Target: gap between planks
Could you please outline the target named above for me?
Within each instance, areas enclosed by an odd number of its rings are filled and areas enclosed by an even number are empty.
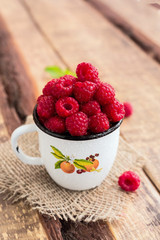
[[[156,44],[156,42],[146,35],[141,31],[124,18],[122,13],[125,11],[125,6],[122,0],[121,4],[124,11],[118,12],[114,9],[113,10],[113,6],[117,4],[117,2],[113,2],[113,5],[111,2],[111,6],[108,5],[108,1],[102,0],[96,1],[98,0],[82,0],[88,3],[98,11],[108,20],[114,25],[118,28],[127,36],[132,40],[144,51],[152,58],[159,63],[160,63],[160,45]],[[136,17],[136,12],[135,14],[135,19]]]

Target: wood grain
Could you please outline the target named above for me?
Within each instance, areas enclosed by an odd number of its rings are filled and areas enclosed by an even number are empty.
[[[35,19],[46,35],[51,40],[59,52],[63,48],[63,59],[68,60],[70,68],[74,70],[79,62],[88,61],[92,63],[99,68],[101,79],[110,83],[114,86],[117,91],[117,97],[123,101],[130,101],[134,109],[134,115],[123,123],[122,128],[122,133],[126,140],[130,143],[153,163],[152,168],[152,172],[154,176],[153,180],[156,186],[160,189],[159,169],[160,169],[159,162],[160,149],[157,147],[160,143],[160,129],[155,127],[160,119],[159,105],[160,97],[160,86],[159,82],[160,70],[159,65],[151,59],[131,41],[119,31],[115,28],[99,13],[89,5],[82,1],[75,1],[71,4],[63,0],[56,2],[56,11],[54,7],[54,1],[46,0],[40,0],[38,5],[29,0],[24,2],[29,8]],[[66,10],[62,18],[61,8]],[[55,19],[51,23],[50,19]],[[145,167],[149,169],[149,165]]]
[[[99,11],[110,21],[124,32],[133,40],[153,58],[160,62],[160,24],[159,26],[160,19],[160,15],[157,11],[144,1],[140,1],[124,0],[121,1],[117,0],[113,1],[107,0],[98,0],[100,1],[92,0],[87,0],[87,2],[91,4]]]
[[[23,60],[18,53],[18,52],[11,36],[9,33],[8,29],[1,16],[0,17],[0,69],[1,81],[4,87],[4,89],[8,96],[8,102],[10,106],[15,108],[19,117],[23,119],[29,114],[31,114],[35,101],[34,89],[30,88],[31,84],[31,79],[29,73],[25,69],[23,62]],[[26,103],[27,101],[27,104],[24,109],[24,103]],[[26,95],[26,89],[29,89],[29,90]]]

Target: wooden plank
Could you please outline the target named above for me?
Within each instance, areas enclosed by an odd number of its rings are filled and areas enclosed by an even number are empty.
[[[145,134],[149,132],[145,130],[144,123],[153,129],[155,120],[145,118],[149,111],[151,117],[158,106],[159,92],[159,68],[157,64],[152,61],[130,41],[112,26],[99,14],[85,3],[80,1],[71,2],[63,0],[56,2],[56,8],[53,1],[46,1],[41,0],[37,3],[29,0],[24,2],[37,23],[42,28],[46,35],[53,43],[57,50],[63,54],[63,58],[67,61],[72,69],[75,69],[76,64],[82,61],[91,61],[104,73],[102,77],[114,85],[118,91],[118,96],[123,100],[130,100],[133,104],[135,108],[134,116],[126,121],[123,126],[123,131],[126,138],[138,148],[137,139],[137,133],[140,132],[138,142],[144,141],[143,135],[148,137],[144,145],[145,152],[151,139]],[[155,203],[158,204],[158,194],[146,177],[141,173],[143,181],[140,197],[141,201],[137,199],[130,207],[128,213],[128,224],[125,225],[126,229],[123,235],[121,222],[119,221],[114,225],[108,225],[113,232],[111,236],[120,239],[126,239],[126,232],[128,233],[127,237],[134,240],[136,235],[135,228],[132,224],[131,218],[134,211],[134,218],[137,219],[136,226],[141,225],[141,219],[144,218],[143,225],[139,231],[142,231],[142,239],[148,239],[152,232],[152,239],[157,239],[160,230],[155,225],[160,223],[157,216],[156,221],[154,225],[155,214],[158,216],[158,209],[155,208]],[[69,237],[74,239],[75,230],[69,228],[64,236]],[[144,207],[142,213],[139,210],[139,203],[142,203],[142,199],[144,199],[143,203]],[[148,229],[148,219],[150,219],[150,223],[154,229]],[[106,239],[108,238],[99,234],[100,239]],[[152,94],[149,94],[149,90],[153,83],[152,90]],[[130,131],[132,132],[134,141],[130,138]],[[91,226],[96,230],[96,222]],[[74,224],[75,228],[79,229],[79,224]],[[149,211],[147,211],[148,201],[150,205]],[[148,97],[151,105],[148,107]],[[62,14],[62,9],[65,9],[65,13]],[[91,239],[97,239],[93,235]],[[118,232],[122,234],[119,238]],[[54,18],[54,22],[49,20]],[[114,48],[117,52],[112,52]],[[122,95],[127,96],[123,99]],[[153,103],[154,110],[151,108]],[[150,77],[152,80],[152,84],[150,82]],[[85,45],[81,43],[85,41]],[[158,142],[158,134],[156,140]],[[155,199],[154,203],[151,199]],[[103,44],[106,47],[102,48]],[[133,66],[136,69],[135,73]],[[137,100],[137,95],[140,96]],[[141,82],[139,79],[141,75]],[[145,109],[146,114],[143,113]],[[146,92],[148,93],[146,98]],[[150,200],[145,200],[145,198]]]
[[[3,199],[5,197],[1,195],[0,198],[0,239],[3,240],[10,240],[12,239],[17,240],[15,239],[22,240],[46,240],[48,239],[44,230],[39,220],[38,216],[37,211],[31,209],[27,204],[22,201],[17,202],[19,203],[12,204]],[[0,85],[0,94],[1,98],[0,105],[0,143],[2,143],[9,139],[9,135],[6,127],[4,118],[2,114],[2,112],[7,112],[7,117],[10,118],[10,123],[12,127],[14,127],[19,124],[19,120],[17,116],[18,121],[17,119],[16,121],[16,115],[15,110],[11,108],[9,111],[9,109],[7,100],[7,96],[6,96],[4,91],[2,85]]]
[[[152,176],[150,175],[156,186],[160,189],[159,168],[160,170],[159,161],[160,149],[157,147],[160,143],[160,129],[155,127],[160,119],[159,105],[160,99],[160,85],[159,81],[160,71],[159,65],[151,59],[131,41],[104,19],[104,17],[86,3],[81,1],[76,1],[72,4],[67,1],[63,0],[56,2],[56,8],[54,1],[46,0],[40,0],[38,4],[29,0],[24,2],[29,8],[29,10],[43,31],[59,52],[63,48],[63,59],[68,62],[71,69],[75,69],[76,65],[82,61],[89,61],[99,68],[103,80],[111,83],[116,88],[118,97],[122,100],[129,101],[133,104],[134,110],[134,115],[129,119],[125,120],[122,126],[122,134],[128,142],[133,144],[134,147],[150,160],[150,164],[145,167],[149,171],[152,163]],[[63,8],[66,9],[65,14],[61,17]],[[54,22],[49,20],[54,18]]]
[[[124,0],[121,1],[117,0],[113,1],[107,0],[98,0],[100,1],[92,0],[86,0],[91,4],[98,10],[108,19],[117,26],[138,44],[155,59],[160,63],[160,23],[159,25],[160,19],[160,15],[158,11],[155,11],[155,7],[152,7],[144,1],[140,1]]]
[[[43,34],[40,28],[32,21],[31,17],[25,10],[18,0],[8,0],[6,1],[0,0],[0,5],[1,7],[0,12],[7,24],[8,29],[12,35],[12,38],[22,56],[23,62],[25,61],[25,67],[29,66],[28,73],[30,73],[30,77],[33,81],[36,97],[40,94],[43,87],[50,77],[49,75],[44,73],[44,68],[49,65],[57,65],[62,67],[66,66],[63,61],[60,55],[55,51],[54,46],[51,47],[50,42]]]
[[[4,87],[4,89],[8,95],[8,101],[10,105],[12,108],[16,108],[17,113],[21,119],[24,119],[27,115],[31,113],[35,102],[35,97],[34,92],[32,88],[26,93],[26,89],[30,89],[31,82],[29,74],[25,71],[25,69],[22,58],[21,59],[20,54],[16,53],[18,52],[11,36],[8,31],[7,27],[2,18],[0,16],[0,65],[1,81]],[[24,109],[24,103],[26,103],[27,101],[27,104]]]

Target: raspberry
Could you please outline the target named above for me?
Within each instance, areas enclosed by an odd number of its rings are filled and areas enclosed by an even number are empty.
[[[99,103],[100,105],[104,105],[110,103],[114,100],[115,96],[115,92],[113,87],[110,84],[106,83],[102,83],[99,87],[97,91],[96,90],[95,98]]]
[[[74,98],[70,97],[64,97],[66,98],[62,98],[57,101],[55,107],[56,107],[56,111],[59,116],[63,117],[67,117],[77,112],[78,112],[79,108],[79,104],[78,103]]]
[[[77,82],[75,83],[73,92],[76,99],[79,103],[84,103],[89,101],[93,96],[96,89],[96,84],[88,81],[84,82]]]
[[[86,114],[82,112],[77,112],[79,113],[76,113],[66,118],[66,127],[69,132],[72,136],[80,136],[85,135],[87,134],[88,122],[88,118]]]
[[[56,81],[57,80],[53,79],[52,80],[48,82],[45,86],[42,91],[45,96],[48,96],[52,95],[53,88]]]
[[[85,113],[87,116],[91,116],[101,112],[101,109],[99,103],[96,101],[89,101],[89,102],[83,105],[82,106],[81,111]]]
[[[110,104],[108,104],[103,107],[103,111],[107,116],[109,120],[113,122],[117,122],[121,120],[124,116],[125,112],[124,107],[124,105],[117,100],[115,98],[114,102],[113,102]]]
[[[58,116],[54,116],[52,117],[47,120],[46,120],[44,124],[47,129],[53,132],[58,133],[64,133],[65,131],[65,120],[62,118]]]
[[[124,105],[125,113],[125,117],[127,117],[131,116],[133,112],[133,108],[131,104],[129,102],[125,102],[123,103]]]
[[[119,178],[118,183],[121,188],[126,191],[134,191],[138,188],[140,184],[140,180],[139,176],[135,173],[131,171],[127,171],[123,173]]]
[[[66,76],[62,77],[56,81],[56,82],[53,87],[52,92],[53,97],[57,98],[58,99],[62,97],[64,97],[71,96],[72,94],[73,89],[73,85],[75,81],[75,78],[74,77],[69,75],[64,75]]]
[[[71,75],[65,75],[62,77],[59,78],[62,79],[66,81],[71,81],[73,85],[74,84],[75,84],[77,80],[77,78]]]
[[[44,96],[45,95],[40,95],[37,99],[37,105],[40,101]]]
[[[95,83],[99,82],[98,74],[98,70],[92,65],[89,63],[81,62],[83,63],[78,64],[76,69],[76,73],[79,80],[80,81],[84,82],[85,81],[90,81]]]
[[[55,111],[54,100],[52,96],[41,96],[38,101],[37,109],[37,113],[38,115],[41,119],[45,118],[45,119],[49,118],[54,115]]]
[[[97,113],[97,114],[90,117],[89,120],[89,130],[94,133],[98,133],[103,132],[109,129],[109,122],[107,116],[103,113]]]

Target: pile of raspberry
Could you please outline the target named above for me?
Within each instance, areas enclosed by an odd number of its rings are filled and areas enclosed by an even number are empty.
[[[98,72],[96,68],[89,63],[83,62],[77,65],[76,72],[77,78],[70,75],[66,75],[58,79],[54,79],[48,82],[43,89],[43,95],[39,96],[37,100],[37,112],[40,122],[49,130],[56,133],[63,134],[67,132],[73,136],[80,136],[94,134],[103,132],[107,130],[116,122],[120,121],[124,116],[125,112],[123,104],[118,101],[115,97],[115,90],[110,84],[101,82],[98,76]]]

